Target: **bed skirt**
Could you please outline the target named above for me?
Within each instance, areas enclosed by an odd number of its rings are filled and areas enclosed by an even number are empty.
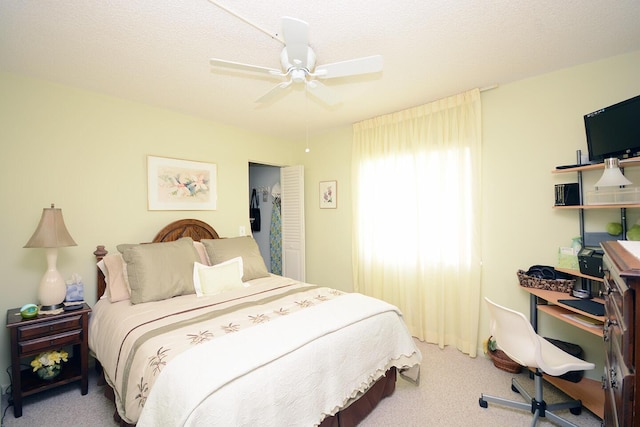
[[[368,391],[357,400],[347,407],[343,409],[335,415],[324,419],[319,427],[354,427],[361,421],[368,416],[382,399],[393,394],[395,390],[396,380],[397,375],[395,366],[386,371],[386,374],[370,387]]]

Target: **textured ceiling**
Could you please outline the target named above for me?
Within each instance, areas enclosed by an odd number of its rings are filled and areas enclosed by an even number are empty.
[[[170,109],[285,138],[303,138],[308,127],[311,134],[422,104],[472,88],[504,84],[534,75],[640,49],[640,2],[636,0],[603,1],[599,0],[358,0],[244,0],[1,0],[0,5],[0,70],[19,73]],[[253,102],[280,81],[268,77],[210,69],[208,60],[213,57],[279,69],[281,16],[291,16],[309,22],[311,47],[315,50],[318,65],[378,54],[384,57],[384,71],[372,75],[326,80],[326,85],[337,92],[343,103],[329,109],[297,87],[266,106]]]

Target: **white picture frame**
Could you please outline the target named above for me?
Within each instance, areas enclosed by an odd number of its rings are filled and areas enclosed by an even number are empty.
[[[337,181],[333,180],[331,181],[321,181],[319,184],[319,195],[320,209],[337,209]]]

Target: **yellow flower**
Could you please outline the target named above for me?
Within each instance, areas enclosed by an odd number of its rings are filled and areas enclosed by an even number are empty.
[[[30,364],[34,372],[41,368],[45,367],[48,368],[59,367],[62,362],[68,362],[68,353],[64,350],[59,351],[50,351],[41,353],[32,360]]]

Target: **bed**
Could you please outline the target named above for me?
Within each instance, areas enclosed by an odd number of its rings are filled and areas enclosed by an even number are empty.
[[[371,412],[381,399],[394,393],[397,373],[412,381],[418,381],[421,356],[405,326],[400,312],[394,306],[367,296],[309,284],[268,273],[253,237],[221,238],[212,226],[198,220],[186,219],[173,222],[162,229],[150,244],[123,244],[110,253],[101,245],[95,253],[98,263],[98,300],[93,308],[89,325],[89,347],[106,384],[106,394],[113,398],[116,408],[114,418],[122,425],[152,426],[163,425],[249,425],[354,426]]]

